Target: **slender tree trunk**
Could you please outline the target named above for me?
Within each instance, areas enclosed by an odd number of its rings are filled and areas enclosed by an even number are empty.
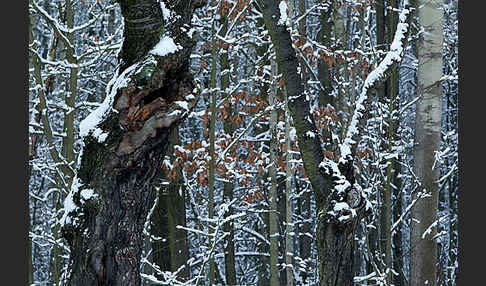
[[[278,242],[279,232],[278,228],[277,189],[277,180],[276,167],[278,147],[276,127],[277,123],[277,112],[274,108],[271,112],[270,125],[271,138],[270,145],[270,160],[271,164],[269,170],[271,180],[270,187],[270,194],[269,199],[270,203],[269,224],[270,248],[270,285],[275,286],[279,285],[278,264]],[[269,94],[269,105],[273,107],[276,103],[277,87],[275,82],[277,74],[277,63],[273,60],[271,64],[272,66],[272,80],[273,82],[271,90]]]
[[[158,266],[161,271],[171,271],[171,256],[169,244],[168,218],[167,203],[167,193],[164,193],[162,189],[158,189],[156,196],[158,197],[157,205],[156,205],[151,217],[151,224],[150,233],[153,238],[151,245],[152,249],[152,262]],[[156,278],[159,280],[163,280],[163,275],[155,274]]]
[[[389,152],[392,152],[392,147],[395,146],[398,135],[398,131],[400,119],[398,113],[400,100],[399,95],[399,67],[392,69],[389,77],[385,84],[390,102],[389,105],[389,110],[391,121],[389,128]],[[393,221],[398,220],[402,212],[402,192],[401,183],[398,177],[400,173],[400,164],[397,158],[393,157],[387,171],[387,175],[389,179],[386,192],[390,192],[390,196],[394,195],[393,206]],[[403,274],[403,261],[402,238],[402,226],[401,223],[393,234],[390,233],[391,239],[393,243],[393,264],[389,264],[398,275],[393,275],[393,282],[395,286],[401,286],[405,285],[405,278]],[[398,13],[394,10],[399,8],[399,0],[389,0],[389,6],[395,11],[389,11],[387,15],[387,43],[392,43],[399,20]],[[389,228],[391,232],[391,220]]]
[[[64,112],[63,131],[65,135],[62,139],[62,144],[61,153],[67,168],[72,168],[74,165],[74,142],[75,138],[74,131],[75,103],[78,85],[78,68],[70,68],[70,72],[67,85],[68,87],[68,91],[65,96],[65,104],[69,111]],[[62,252],[61,246],[57,244],[54,244],[52,252],[52,279],[56,286],[59,284],[61,275],[62,260],[61,256]],[[74,26],[74,12],[73,3],[69,0],[65,0],[65,21],[68,29],[72,29]],[[74,57],[75,53],[74,47],[67,47],[66,52],[66,60],[71,64],[75,65],[77,62],[76,58]],[[57,213],[61,207],[61,203],[64,198],[61,191],[54,198],[53,203]],[[63,178],[65,186],[68,190],[71,188],[73,177],[69,175],[65,175]],[[57,241],[61,234],[59,226],[53,227],[53,235],[56,241]],[[74,45],[75,45],[74,33],[68,33],[66,36],[69,41]]]
[[[185,190],[182,169],[179,165],[175,171],[175,177],[169,186],[167,196],[166,205],[168,218],[169,246],[171,261],[171,271],[174,272],[178,271],[181,267],[185,267],[178,273],[178,278],[180,281],[184,281],[189,278],[189,265],[186,264],[189,258],[189,244],[187,238],[187,234],[186,230],[178,228],[178,226],[186,227]],[[179,132],[178,127],[176,127],[170,136],[169,139],[170,144],[180,145]]]
[[[27,218],[28,216],[28,243],[27,248],[28,270],[28,281],[29,285],[32,285],[34,281],[33,261],[32,248],[32,240],[30,236],[30,233],[32,229],[32,224],[31,215],[29,211]]]
[[[391,284],[392,278],[392,240],[391,227],[393,183],[396,182],[396,177],[398,173],[395,169],[398,165],[395,158],[391,158],[385,171],[385,176],[386,180],[381,192],[380,232],[380,247],[381,251],[384,255],[384,263],[387,270],[386,280],[387,284]],[[386,129],[384,147],[388,153],[393,152],[394,142],[398,128],[398,122],[395,115],[398,105],[398,68],[394,68],[388,78],[378,92],[380,100],[385,106],[388,105],[388,115],[389,119],[388,130]],[[395,11],[386,10],[385,7],[389,6],[393,8],[398,8],[396,1],[389,1],[381,0],[377,2],[377,14],[376,18],[377,24],[377,43],[380,50],[386,50],[389,44],[392,42],[398,22],[398,17]]]
[[[217,69],[217,55],[216,38],[215,21],[213,21],[211,27],[211,65],[210,84],[212,91],[211,95],[210,110],[209,142],[209,154],[210,158],[209,165],[209,170],[208,185],[209,189],[208,200],[208,218],[211,220],[214,216],[214,202],[215,180],[215,164],[216,160],[215,149],[215,136],[216,112],[216,101],[217,93],[216,89],[217,83],[216,75]],[[215,269],[216,267],[214,259],[214,254],[209,259],[209,285],[214,285],[215,281]],[[209,246],[212,247],[214,238],[212,235],[214,231],[211,224],[208,224],[209,242]],[[213,8],[217,3],[213,0]]]
[[[225,267],[226,285],[237,285],[235,262],[235,247],[234,238],[235,234],[233,221],[231,221],[226,223],[223,227],[224,232],[229,234],[224,243]],[[223,42],[220,48],[221,85],[221,97],[224,98],[228,95],[227,89],[229,88],[230,80],[230,68],[228,56],[229,50],[228,52],[229,45]],[[223,123],[223,128],[226,134],[231,136],[235,132],[236,126],[231,120],[231,118],[234,114],[236,112],[235,107],[230,103],[226,109],[228,116]],[[232,182],[224,182],[223,199],[228,205],[233,199],[233,192],[234,186]],[[228,17],[221,17],[220,21],[221,27],[221,34],[226,35],[228,28]],[[233,214],[233,207],[230,206],[227,213],[224,216],[225,219]]]
[[[332,91],[332,77],[330,64],[323,60],[327,57],[323,54],[321,55],[324,59],[320,60],[317,65],[319,79],[325,89],[326,90],[320,90],[319,95],[319,103],[321,107],[325,107],[329,104],[334,106],[334,98],[331,93]],[[319,23],[320,29],[317,35],[318,42],[326,47],[331,48],[332,46],[332,41],[331,36],[333,28],[332,16],[332,12],[334,8],[334,0],[328,1],[323,1],[326,5],[327,9],[322,9],[319,16]]]
[[[344,4],[344,0],[335,0],[332,2],[333,6],[332,17],[333,33],[333,51],[344,51],[347,47],[347,42],[345,15],[347,8]],[[345,86],[341,84],[337,84],[337,97],[334,103],[339,116],[341,122],[344,124],[347,117],[346,114],[348,111],[348,104],[346,98]],[[339,82],[343,82],[347,72],[346,67],[344,61],[336,57],[334,64],[335,77],[337,78]],[[343,135],[345,131],[345,128],[342,129]]]
[[[403,237],[402,232],[404,231],[402,224],[399,224],[393,234],[393,266],[394,269],[398,274],[394,276],[393,282],[395,286],[406,286],[406,280],[404,274],[404,267],[403,258],[404,254],[403,245]],[[403,212],[403,204],[402,202],[403,198],[402,193],[401,182],[397,175],[400,171],[400,167],[399,163],[395,161],[394,169],[395,171],[393,183],[395,187],[394,192],[393,217],[395,223],[398,220]]]
[[[269,270],[270,260],[269,256],[260,255],[258,259],[258,279],[257,286],[265,286],[270,285],[270,274]],[[256,224],[256,231],[265,238],[269,243],[270,239],[269,225],[270,225],[268,212],[261,212],[259,221]],[[263,81],[257,87],[260,100],[264,102],[269,99],[269,92],[273,92],[270,89],[272,88],[268,81]],[[266,43],[255,47],[255,52],[258,57],[263,58],[262,65],[270,66],[271,64],[269,57],[264,57],[270,47]],[[266,182],[268,182],[269,174],[265,173],[260,176],[259,181],[263,183],[262,190],[263,196],[270,196],[268,187],[266,187]],[[270,253],[270,244],[259,240],[257,246],[259,253]],[[269,131],[269,125],[265,124],[255,127],[255,134],[261,134]],[[270,150],[269,141],[258,142],[260,150]],[[264,29],[264,22],[262,18],[258,18],[257,23],[259,29]],[[263,205],[258,209],[263,210],[268,210],[267,205]]]
[[[292,172],[291,174],[292,163],[290,162],[292,159],[291,149],[290,128],[291,128],[290,121],[290,116],[287,105],[288,103],[288,97],[286,91],[285,93],[286,106],[285,111],[285,120],[286,126],[285,130],[286,162],[286,175],[285,179],[286,185],[286,220],[285,243],[285,260],[287,275],[287,285],[292,286],[294,278],[293,277],[293,258],[294,254],[293,241],[294,241],[293,222],[292,215],[293,215],[292,192]]]
[[[300,243],[299,251],[300,257],[305,263],[306,267],[299,267],[300,271],[300,275],[304,284],[308,282],[307,278],[312,268],[310,264],[312,259],[311,256],[312,238],[309,234],[312,232],[310,220],[311,216],[311,196],[310,191],[306,191],[299,200],[298,205],[300,209],[299,213],[304,220],[301,230],[297,232]],[[331,82],[331,74],[328,64],[321,61],[318,62],[318,75],[321,82],[326,89],[325,92],[321,90],[319,96],[319,102],[321,106],[327,106],[328,103],[332,104],[332,98],[329,93],[332,91]],[[321,10],[320,23],[321,27],[317,36],[317,40],[326,47],[330,47],[331,29],[331,20],[332,3],[330,3],[327,10]],[[307,36],[307,27],[305,18],[298,23],[298,31],[301,36]],[[305,64],[301,64],[302,70],[302,80],[305,90],[307,86],[308,72]],[[298,0],[299,15],[303,15],[306,11],[306,0]],[[288,108],[288,92],[286,92],[286,120],[290,120],[290,111]],[[296,183],[295,193],[299,193]],[[287,145],[288,151],[292,148]],[[286,159],[288,163],[291,157]],[[290,127],[286,127],[286,132]],[[289,180],[288,176],[286,179]]]
[[[163,30],[163,17],[160,5],[156,0],[140,0],[136,1],[119,1],[125,22],[124,39],[121,53],[122,67],[111,83],[109,92],[104,104],[81,123],[84,145],[76,178],[64,205],[63,234],[69,244],[71,253],[66,285],[140,285],[140,267],[143,227],[154,198],[153,181],[159,171],[166,152],[171,131],[195,104],[198,98],[197,87],[189,71],[189,58],[194,42],[181,28],[184,24],[190,27],[193,11],[205,3],[200,2],[182,3],[178,1],[166,1],[166,7],[174,12],[174,19]],[[172,53],[150,52],[163,36],[170,36],[181,48]],[[111,112],[112,108],[118,112]]]
[[[414,161],[414,173],[419,178],[421,185],[412,195],[413,200],[422,192],[428,193],[428,197],[420,199],[411,210],[411,238],[410,285],[436,285],[437,245],[434,238],[436,234],[436,228],[430,225],[437,221],[439,163],[435,161],[435,152],[439,150],[441,125],[441,100],[442,52],[442,44],[443,40],[442,27],[443,12],[442,7],[442,1],[436,0],[425,1],[419,0],[417,4],[419,22],[424,30],[418,41],[418,74],[417,95],[419,99],[417,103],[417,110],[415,130]]]
[[[151,217],[151,234],[157,238],[152,242],[153,260],[164,271],[169,271],[176,272],[179,268],[184,267],[179,273],[177,277],[179,281],[185,281],[189,276],[189,266],[185,265],[189,257],[189,247],[187,239],[187,232],[183,229],[178,229],[177,226],[186,226],[185,197],[185,191],[181,166],[174,166],[172,172],[168,170],[161,173],[161,178],[171,183],[166,187],[162,187],[158,192],[158,202]],[[175,163],[174,146],[180,144],[178,125],[169,136],[169,140],[168,153],[170,158],[170,162]],[[164,278],[159,276],[159,279]]]

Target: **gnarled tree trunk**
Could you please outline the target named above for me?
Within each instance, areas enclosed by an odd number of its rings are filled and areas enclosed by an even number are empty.
[[[185,32],[189,30],[194,9],[201,7],[205,1],[165,1],[165,9],[169,9],[170,17],[164,20],[160,3],[155,0],[119,0],[125,23],[124,40],[120,55],[122,64],[118,74],[112,80],[104,103],[80,124],[80,132],[84,139],[83,152],[80,156],[77,175],[64,205],[63,234],[70,246],[71,254],[66,280],[68,285],[140,285],[140,262],[143,227],[154,197],[152,182],[159,172],[167,148],[170,132],[195,104],[198,97],[196,84],[189,70],[189,56],[195,41]]]

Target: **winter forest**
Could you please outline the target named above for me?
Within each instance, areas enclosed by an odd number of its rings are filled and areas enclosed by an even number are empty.
[[[459,189],[458,166],[458,0],[29,0],[29,186],[28,285],[98,285],[111,286],[192,285],[308,285],[331,286],[372,285],[455,285],[458,272],[458,209]]]

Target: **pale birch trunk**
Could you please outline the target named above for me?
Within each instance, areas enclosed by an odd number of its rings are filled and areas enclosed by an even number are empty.
[[[410,285],[436,285],[437,245],[434,238],[437,229],[432,227],[430,232],[424,233],[437,219],[438,197],[438,186],[439,164],[435,160],[435,152],[439,150],[441,123],[441,88],[440,79],[442,75],[442,45],[443,41],[442,30],[442,22],[443,16],[442,1],[436,0],[419,0],[417,4],[419,24],[422,26],[423,30],[418,41],[418,75],[417,94],[419,98],[416,109],[416,121],[414,155],[414,171],[421,183],[420,187],[412,194],[413,199],[417,198],[420,192],[425,192],[430,196],[419,200],[412,210],[411,215],[411,239]]]

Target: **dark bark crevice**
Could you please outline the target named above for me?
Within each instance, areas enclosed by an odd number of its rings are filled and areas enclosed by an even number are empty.
[[[182,26],[190,27],[190,20],[196,7],[193,2],[168,1],[167,5],[176,12],[175,22],[164,28],[182,48],[163,57],[148,53],[160,39],[162,23],[162,11],[159,3],[154,0],[130,1],[119,1],[126,24],[125,37],[121,54],[123,63],[115,82],[126,80],[123,86],[114,85],[111,94],[115,93],[112,104],[102,120],[83,139],[84,146],[75,182],[65,206],[65,222],[61,230],[71,249],[67,285],[141,285],[140,268],[143,228],[154,199],[153,183],[160,170],[168,146],[170,133],[195,105],[199,96],[197,86],[189,69],[189,58],[194,42],[186,33],[179,31]],[[102,139],[94,133],[100,130],[108,135]]]

